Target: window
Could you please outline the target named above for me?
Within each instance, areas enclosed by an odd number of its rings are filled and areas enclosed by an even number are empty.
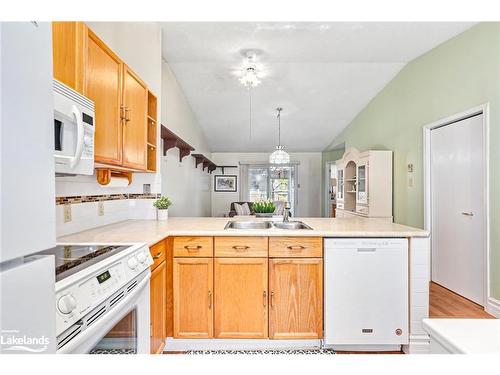
[[[297,173],[297,165],[293,165],[279,166],[266,164],[264,165],[248,165],[248,196],[246,199],[253,201],[270,199],[274,201],[283,201],[289,203],[291,211],[295,212],[297,204],[297,183],[296,179]]]

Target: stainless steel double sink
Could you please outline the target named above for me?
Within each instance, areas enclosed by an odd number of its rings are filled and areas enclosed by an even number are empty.
[[[268,229],[275,228],[289,230],[312,230],[313,228],[304,223],[300,221],[291,221],[287,222],[277,221],[228,221],[224,229],[238,229],[242,230],[251,229]]]

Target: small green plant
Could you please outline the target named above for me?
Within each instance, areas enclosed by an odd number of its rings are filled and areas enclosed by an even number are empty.
[[[155,207],[160,210],[165,210],[169,208],[172,204],[171,200],[167,197],[165,196],[163,196],[161,197],[153,203],[154,207]]]
[[[275,207],[274,203],[270,200],[265,201],[263,200],[261,201],[253,202],[252,207],[255,213],[272,213],[274,212],[276,207]]]

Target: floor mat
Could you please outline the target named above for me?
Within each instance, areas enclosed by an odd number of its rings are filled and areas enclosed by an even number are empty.
[[[89,354],[136,354],[136,351],[133,349],[92,349]]]
[[[264,349],[260,350],[193,350],[185,352],[185,354],[194,355],[225,355],[227,354],[232,355],[236,354],[255,355],[269,355],[267,354],[276,355],[328,355],[335,354],[333,349]]]

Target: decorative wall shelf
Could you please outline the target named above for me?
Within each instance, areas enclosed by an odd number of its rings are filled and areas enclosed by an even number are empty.
[[[202,168],[204,171],[207,167],[208,172],[211,173],[217,168],[217,165],[210,160],[208,158],[201,154],[192,154],[192,155],[195,159],[195,165],[197,168],[199,164],[202,164]]]
[[[191,152],[196,149],[183,140],[178,136],[163,125],[161,125],[161,137],[163,140],[163,154],[166,155],[167,151],[172,148],[177,147],[179,150],[179,161],[182,162],[183,157],[190,155]]]

